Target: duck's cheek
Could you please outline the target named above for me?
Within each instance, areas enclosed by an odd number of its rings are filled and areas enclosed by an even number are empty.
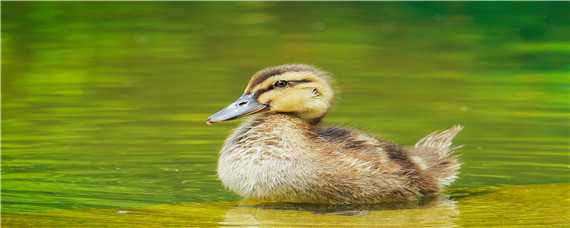
[[[256,101],[262,104],[270,105],[275,99],[281,96],[279,92],[274,90],[270,90],[272,91],[267,91],[258,96]]]
[[[302,94],[292,94],[290,95],[282,96],[277,99],[273,100],[270,105],[274,111],[279,112],[296,112],[301,111],[306,109],[306,101],[307,101],[306,97],[301,95]]]
[[[327,113],[330,105],[325,101],[323,100],[317,99],[313,99],[315,100],[312,100],[306,104],[306,108],[304,111],[303,115],[307,118],[315,118],[320,117]]]

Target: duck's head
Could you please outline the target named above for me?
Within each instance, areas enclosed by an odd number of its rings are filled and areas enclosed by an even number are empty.
[[[253,75],[248,84],[242,96],[226,107],[208,118],[207,123],[210,124],[234,119],[258,113],[288,113],[293,114],[312,123],[317,123],[325,116],[332,104],[334,99],[334,93],[331,87],[328,74],[312,66],[300,64],[290,64],[271,67],[262,70]]]

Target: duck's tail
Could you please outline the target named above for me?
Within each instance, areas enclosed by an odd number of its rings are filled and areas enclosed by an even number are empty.
[[[441,187],[449,185],[456,179],[459,172],[460,165],[461,165],[454,153],[455,150],[462,146],[452,146],[452,140],[464,127],[457,125],[445,131],[431,133],[416,143],[415,148],[411,152],[411,159],[423,170],[431,174],[438,182]]]

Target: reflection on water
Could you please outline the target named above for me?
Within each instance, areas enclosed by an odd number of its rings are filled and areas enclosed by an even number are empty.
[[[236,217],[230,214],[259,213],[262,225],[266,214],[279,221],[280,216],[308,216],[307,220],[330,216],[363,220],[378,213],[388,217],[414,211],[435,217],[427,208],[383,211],[354,216],[309,213],[286,210],[233,207],[238,197],[224,190],[215,176],[217,154],[224,139],[237,122],[207,128],[204,122],[208,115],[222,107],[239,94],[252,73],[266,66],[287,63],[312,63],[334,73],[339,95],[337,105],[324,122],[361,128],[403,144],[412,144],[428,133],[460,123],[466,127],[456,142],[465,145],[460,151],[463,164],[460,180],[448,190],[452,198],[457,200],[459,211],[455,222],[468,223],[492,214],[481,213],[480,208],[534,215],[525,219],[506,213],[495,219],[506,224],[544,220],[559,223],[566,221],[552,218],[569,209],[550,210],[546,200],[523,199],[525,203],[546,209],[535,213],[502,207],[506,205],[521,208],[516,198],[506,198],[508,202],[486,198],[471,204],[473,189],[519,184],[530,190],[534,184],[568,183],[570,91],[568,69],[570,57],[568,3],[262,3],[109,3],[7,2],[2,6],[2,222],[17,225],[81,223],[98,225],[127,223],[156,224],[161,221],[171,224],[212,224]],[[535,197],[557,194],[553,188],[546,188]]]
[[[570,224],[570,215],[560,212],[566,210],[570,196],[570,184],[559,185],[536,185],[512,187],[473,189],[463,192],[469,196],[457,200],[439,199],[418,207],[402,208],[344,208],[337,211],[327,209],[327,213],[316,212],[315,208],[297,207],[274,208],[256,207],[248,203],[244,204],[233,202],[165,204],[139,208],[71,210],[52,210],[44,213],[9,215],[3,217],[3,225],[27,225],[31,227],[43,226],[56,227],[75,227],[87,224],[98,227],[136,227],[197,226],[203,227],[224,226],[273,227],[277,226],[296,227],[300,226],[351,227],[375,226],[390,227],[428,227],[489,226],[519,225],[525,227],[536,225]]]
[[[272,207],[246,206],[240,205],[229,210],[225,213],[224,220],[219,224],[231,226],[247,226],[260,227],[291,226],[295,227],[302,226],[325,226],[333,224],[338,227],[347,227],[352,226],[356,227],[369,226],[394,226],[398,227],[407,226],[422,226],[453,227],[459,213],[456,203],[454,201],[442,198],[431,201],[421,206],[417,205],[416,206],[408,205],[402,208],[400,204],[397,209],[393,206],[384,207],[382,206],[338,207],[324,207],[309,206],[273,205]]]

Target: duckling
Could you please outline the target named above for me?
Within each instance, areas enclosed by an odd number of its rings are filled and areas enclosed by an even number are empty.
[[[329,128],[321,126],[321,121],[329,111],[334,100],[334,94],[329,73],[309,65],[299,64],[287,64],[264,69],[254,74],[247,85],[243,95],[228,106],[208,118],[207,123],[211,124],[249,116],[227,139],[221,151],[218,163],[218,176],[225,187],[247,199],[263,202],[307,203],[340,205],[353,204],[370,204],[417,201],[437,195],[457,178],[460,164],[453,152],[457,147],[452,147],[452,140],[461,130],[462,126],[456,126],[444,131],[432,133],[420,140],[415,146],[407,147],[401,146],[387,140],[378,138],[357,130],[333,127]]]

